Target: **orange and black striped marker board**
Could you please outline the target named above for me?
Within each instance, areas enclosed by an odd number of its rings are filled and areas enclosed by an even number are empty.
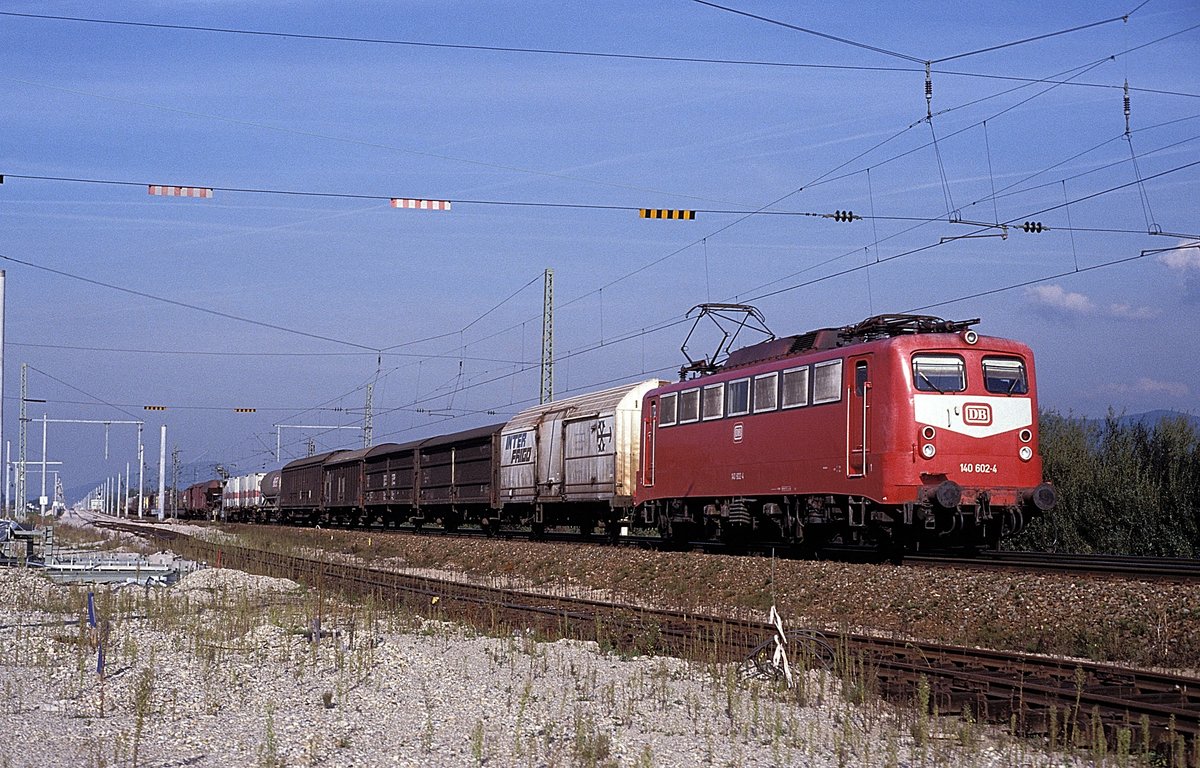
[[[663,209],[640,209],[640,218],[665,219],[678,219],[691,220],[695,219],[695,210]]]

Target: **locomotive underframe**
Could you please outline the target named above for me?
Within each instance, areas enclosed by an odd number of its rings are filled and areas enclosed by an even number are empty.
[[[968,494],[973,500],[968,503],[952,503],[933,486],[918,493],[919,500],[896,504],[881,503],[866,496],[825,494],[711,498],[665,499],[646,502],[640,510],[641,523],[657,527],[663,538],[679,544],[690,541],[723,541],[730,544],[773,542],[818,551],[827,546],[872,547],[891,554],[903,551],[996,548],[1001,538],[1017,534],[1039,510],[1023,499],[1030,494],[1004,494],[1018,500],[1013,504],[993,505],[988,490]]]

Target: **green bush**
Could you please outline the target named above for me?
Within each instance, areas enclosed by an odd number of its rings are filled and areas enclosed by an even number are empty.
[[[1130,554],[1150,556],[1196,557],[1200,552],[1200,434],[1185,415],[1162,419],[1152,426],[1124,420],[1110,411],[1103,421],[1081,419],[1051,411],[1040,414],[1040,439],[1046,479],[1058,490],[1058,507],[1012,541],[1012,547],[1063,552]]]
[[[1124,421],[1111,410],[1103,421],[1086,420],[1050,411],[1040,413],[1040,443],[1046,480],[1054,484],[1060,496],[1057,508],[1010,542],[1013,548],[1069,552],[1194,557],[1200,555],[1200,433],[1185,416],[1167,417],[1152,425]]]

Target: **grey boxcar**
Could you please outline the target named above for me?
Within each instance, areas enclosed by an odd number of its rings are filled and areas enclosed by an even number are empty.
[[[500,434],[500,498],[505,518],[527,521],[537,530],[546,525],[574,524],[588,532],[600,521],[612,528],[631,509],[638,465],[640,409],[645,393],[666,383],[655,379],[543,404],[523,411],[506,424]]]

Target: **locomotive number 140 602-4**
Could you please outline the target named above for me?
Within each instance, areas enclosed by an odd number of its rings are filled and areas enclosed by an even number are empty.
[[[996,464],[980,463],[960,463],[960,472],[964,473],[983,474],[991,474],[999,472]]]

